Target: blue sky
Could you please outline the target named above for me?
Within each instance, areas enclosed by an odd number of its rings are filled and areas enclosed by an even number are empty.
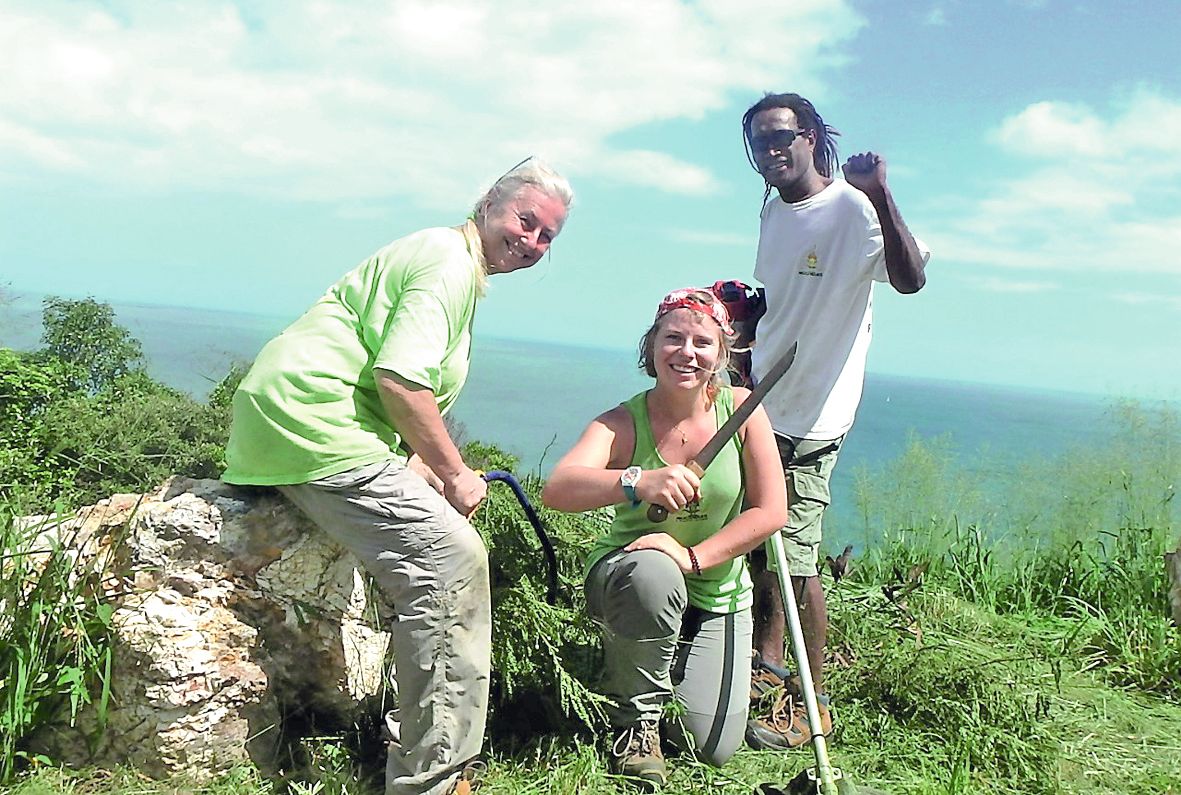
[[[841,136],[842,157],[871,148],[887,157],[892,188],[910,228],[934,250],[927,289],[912,297],[878,288],[872,372],[1143,397],[1181,399],[1181,70],[1175,59],[1181,2],[940,1],[778,0],[467,2],[58,2],[6,0],[0,8],[0,283],[10,290],[296,316],[341,274],[389,240],[424,226],[455,224],[494,177],[528,154],[543,155],[570,177],[577,203],[549,258],[528,272],[495,278],[477,320],[480,334],[630,348],[667,289],[751,275],[762,186],[742,152],[738,119],[764,91],[796,91],[810,97]]]

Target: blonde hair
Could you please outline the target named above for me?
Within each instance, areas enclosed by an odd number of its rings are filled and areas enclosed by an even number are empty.
[[[457,229],[463,237],[468,250],[476,266],[475,270],[476,278],[475,288],[478,297],[484,297],[487,287],[487,264],[484,252],[482,239],[475,221],[471,216]]]
[[[728,373],[735,342],[737,338],[735,334],[727,334],[712,316],[690,307],[677,307],[689,310],[698,320],[709,319],[718,328],[719,342],[719,360],[716,368],[712,373],[707,389],[707,396],[712,403],[720,387],[729,384]],[[658,316],[640,339],[638,350],[638,367],[651,377],[656,378],[655,361],[655,353],[656,339],[664,321],[675,309]],[[689,293],[688,297],[707,305],[716,300],[713,294],[706,290],[695,290]]]
[[[526,187],[533,187],[546,195],[560,200],[568,211],[573,202],[574,193],[567,179],[536,156],[530,156],[516,165],[498,179],[493,184],[476,202],[466,221],[459,229],[477,265],[477,294],[482,297],[486,291],[488,270],[479,226],[490,209],[495,208],[515,197]]]
[[[488,208],[498,206],[505,201],[518,195],[524,187],[533,187],[548,196],[559,199],[567,210],[572,205],[574,196],[571,186],[565,178],[542,160],[534,156],[530,156],[519,163],[499,178],[477,201],[470,216],[473,220],[481,221]]]

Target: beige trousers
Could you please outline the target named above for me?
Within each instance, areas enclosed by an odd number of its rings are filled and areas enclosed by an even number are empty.
[[[485,546],[476,530],[418,475],[393,458],[305,484],[281,486],[280,490],[324,531],[358,557],[391,600],[397,617],[391,627],[398,701],[394,716],[398,731],[388,749],[386,795],[440,795],[447,792],[467,762],[479,754],[484,733],[488,700],[491,651],[491,625],[488,562]]]

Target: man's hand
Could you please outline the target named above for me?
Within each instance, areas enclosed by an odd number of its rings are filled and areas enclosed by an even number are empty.
[[[842,167],[842,171],[848,184],[871,196],[884,190],[886,186],[886,160],[873,152],[866,152],[850,156]]]
[[[887,186],[885,160],[872,151],[851,156],[842,167],[847,183],[863,192],[873,206],[881,226],[885,263],[890,284],[899,292],[904,294],[915,293],[925,285],[925,261],[916,242],[906,226]]]
[[[465,466],[452,477],[443,480],[443,495],[452,506],[463,516],[470,519],[481,502],[485,499],[487,492],[487,482],[473,470]]]

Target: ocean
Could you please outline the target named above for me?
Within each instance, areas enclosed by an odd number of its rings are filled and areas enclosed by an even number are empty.
[[[833,505],[824,522],[835,539],[856,538],[863,525],[854,496],[856,473],[873,472],[899,457],[912,437],[941,440],[965,474],[986,481],[996,479],[1007,466],[1037,458],[1047,459],[1083,444],[1103,425],[1110,403],[1100,397],[898,377],[869,371],[856,425],[847,438],[833,480]],[[634,350],[601,350],[477,335],[469,380],[452,413],[466,439],[496,444],[519,458],[518,474],[546,474],[593,417],[646,387],[651,381],[637,369]],[[247,361],[292,319],[187,308],[115,304],[117,320],[142,342],[149,372],[158,380],[203,398],[235,361]],[[19,296],[0,312],[0,345],[20,349],[36,348],[39,335],[40,305],[31,297]]]

